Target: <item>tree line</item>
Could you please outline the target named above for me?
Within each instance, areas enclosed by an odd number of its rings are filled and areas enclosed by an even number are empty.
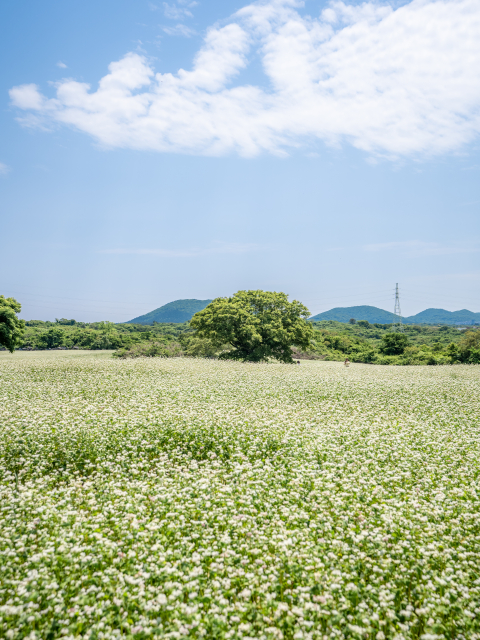
[[[393,332],[391,325],[371,324],[367,321],[358,321],[345,324],[334,321],[310,322],[308,309],[298,301],[290,301],[285,293],[258,291],[240,291],[228,298],[217,298],[187,323],[156,323],[152,325],[114,324],[110,322],[85,323],[62,318],[54,322],[35,320],[25,322],[17,317],[21,309],[20,303],[13,298],[0,297],[0,345],[13,352],[17,348],[29,350],[62,349],[109,349],[115,351],[114,355],[121,358],[134,357],[172,356],[209,357],[255,362],[274,360],[286,363],[307,359],[340,360],[347,358],[351,361],[376,364],[480,364],[480,330],[462,331],[450,326],[430,327],[407,325],[401,333]]]

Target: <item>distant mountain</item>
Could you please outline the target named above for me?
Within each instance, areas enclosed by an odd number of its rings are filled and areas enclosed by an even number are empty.
[[[346,323],[352,318],[359,320],[366,320],[371,323],[389,324],[396,318],[393,313],[371,306],[363,306],[345,307],[335,308],[325,312],[313,316],[310,320],[318,321],[323,320],[331,320]],[[403,322],[409,324],[447,324],[464,323],[469,324],[480,323],[480,313],[475,313],[468,310],[463,310],[451,312],[446,310],[429,308],[413,316],[403,318]]]
[[[371,323],[378,323],[387,324],[392,322],[395,318],[394,314],[376,307],[364,305],[363,306],[343,307],[335,308],[325,312],[313,316],[310,320],[318,321],[323,320],[331,320],[346,323],[352,318],[359,320],[366,320]]]
[[[174,301],[167,304],[144,315],[134,318],[126,323],[150,325],[154,322],[165,323],[181,323],[189,321],[195,313],[204,309],[212,300],[183,299]]]
[[[452,312],[442,309],[429,308],[413,316],[404,319],[406,323],[438,324],[475,323],[480,323],[480,313],[475,313],[465,309]]]

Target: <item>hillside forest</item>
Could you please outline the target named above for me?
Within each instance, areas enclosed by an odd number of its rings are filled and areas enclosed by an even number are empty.
[[[480,329],[460,329],[449,325],[439,326],[405,325],[401,334],[392,333],[391,324],[370,323],[362,320],[352,323],[343,323],[335,321],[324,321],[312,322],[313,336],[311,348],[306,351],[293,347],[293,359],[349,360],[355,362],[396,365],[449,364],[461,363],[480,364]],[[54,322],[35,320],[27,321],[20,350],[77,349],[94,350],[108,349],[115,350],[116,357],[165,356],[217,357],[221,352],[229,349],[229,345],[215,346],[207,339],[197,337],[189,322],[181,323],[156,323],[149,325],[128,323],[116,324],[109,322],[85,323],[60,318]]]

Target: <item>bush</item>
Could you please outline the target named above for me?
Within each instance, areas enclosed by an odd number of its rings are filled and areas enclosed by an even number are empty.
[[[128,348],[123,348],[118,350],[113,353],[113,357],[122,358],[153,357],[177,357],[183,355],[183,352],[180,344],[172,342],[167,344],[156,342],[146,343],[136,344]]]
[[[381,352],[386,355],[401,355],[409,344],[408,339],[406,335],[401,333],[390,333],[382,336],[382,343],[380,347]]]
[[[480,349],[471,349],[470,353],[469,362],[471,364],[480,364]]]
[[[212,341],[211,339],[206,338],[202,338],[194,334],[188,334],[180,337],[180,341],[185,354],[185,355],[195,357],[214,357],[229,347],[228,345],[220,346]]]
[[[371,363],[375,362],[376,355],[374,349],[365,349],[351,355],[350,358],[353,362],[366,363]]]
[[[375,357],[374,364],[389,365],[398,365],[405,364],[399,356],[387,355],[380,354]]]

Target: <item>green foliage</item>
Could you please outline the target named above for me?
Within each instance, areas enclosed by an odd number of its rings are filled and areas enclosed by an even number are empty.
[[[37,350],[65,348],[69,349],[73,348],[93,350],[106,349],[127,349],[136,344],[147,342],[157,342],[168,343],[172,341],[178,341],[180,336],[184,334],[193,333],[187,324],[158,324],[150,326],[129,324],[116,324],[108,322],[81,323],[77,321],[68,321],[68,325],[61,321],[53,322],[33,320],[26,322],[26,329],[24,337],[19,346],[24,349]]]
[[[12,297],[6,298],[0,294],[0,345],[6,347],[9,351],[13,353],[17,345],[21,343],[25,328],[25,321],[18,318],[16,314],[21,311],[21,304]]]
[[[56,317],[55,322],[58,324],[69,326],[71,326],[76,325],[76,321],[74,319],[70,319],[70,320],[65,318],[57,319]]]
[[[113,354],[114,357],[126,359],[126,358],[149,357],[174,357],[183,355],[180,343],[169,343],[149,342],[147,343],[138,344],[126,349],[127,348],[120,349]]]
[[[313,339],[308,347],[292,343],[292,354],[295,359],[322,359],[343,361],[347,356],[351,362],[358,362],[387,365],[479,364],[480,338],[480,329],[467,331],[454,326],[404,325],[404,334],[408,339],[408,344],[400,355],[389,355],[381,351],[384,335],[391,335],[391,324],[373,323],[362,320],[354,324],[331,321],[309,322],[313,329]],[[127,323],[115,324],[108,322],[83,323],[73,320],[60,319],[55,322],[35,320],[27,321],[24,336],[16,345],[24,349],[70,349],[74,348],[93,350],[105,349],[129,351],[132,347],[143,345],[138,351],[140,356],[147,343],[160,343],[165,346],[171,343],[179,343],[184,355],[203,358],[226,357],[222,353],[232,349],[232,345],[201,336],[187,323],[156,323],[149,325]]]
[[[470,351],[466,348],[460,354],[460,342],[471,342],[472,338],[465,339],[465,335],[455,327],[451,326],[438,327],[411,325],[404,326],[404,334],[408,340],[408,344],[400,355],[389,355],[382,352],[381,348],[384,343],[383,336],[391,335],[391,325],[384,325],[379,323],[371,324],[365,322],[353,324],[333,321],[313,322],[314,330],[313,353],[316,358],[341,361],[348,357],[351,362],[360,362],[385,365],[402,365],[453,364],[459,362],[468,362],[473,364],[475,356],[470,360]]]
[[[60,346],[64,346],[66,334],[62,329],[58,328],[51,328],[41,334],[38,341],[38,344],[45,349],[49,349],[56,348]]]
[[[358,326],[363,328],[367,328],[370,326],[370,322],[366,320],[359,320],[357,324],[358,324]]]
[[[292,363],[291,348],[294,344],[303,349],[309,349],[313,332],[312,327],[306,320],[309,314],[308,309],[298,301],[289,302],[286,293],[255,291],[240,291],[229,298],[218,298],[193,317],[190,323],[200,338],[207,338],[217,345],[228,343],[234,348],[230,351],[222,353],[220,357],[225,358],[256,362],[274,358],[286,363]]]
[[[470,353],[469,359],[469,363],[472,364],[480,364],[480,349],[472,349]]]
[[[446,350],[447,355],[448,355],[451,365],[452,364],[458,361],[459,354],[459,350],[457,345],[453,342],[448,345],[448,346]]]
[[[465,363],[476,364],[480,364],[480,329],[473,331],[467,331],[463,336],[459,344],[459,360]]]
[[[399,333],[391,333],[385,334],[382,338],[382,343],[380,347],[381,352],[386,355],[399,355],[403,354],[404,350],[408,345],[408,338],[405,334]]]
[[[221,352],[229,348],[228,345],[222,345],[220,346],[207,338],[203,338],[194,334],[185,334],[179,339],[185,355],[193,357],[215,357],[221,354]]]

